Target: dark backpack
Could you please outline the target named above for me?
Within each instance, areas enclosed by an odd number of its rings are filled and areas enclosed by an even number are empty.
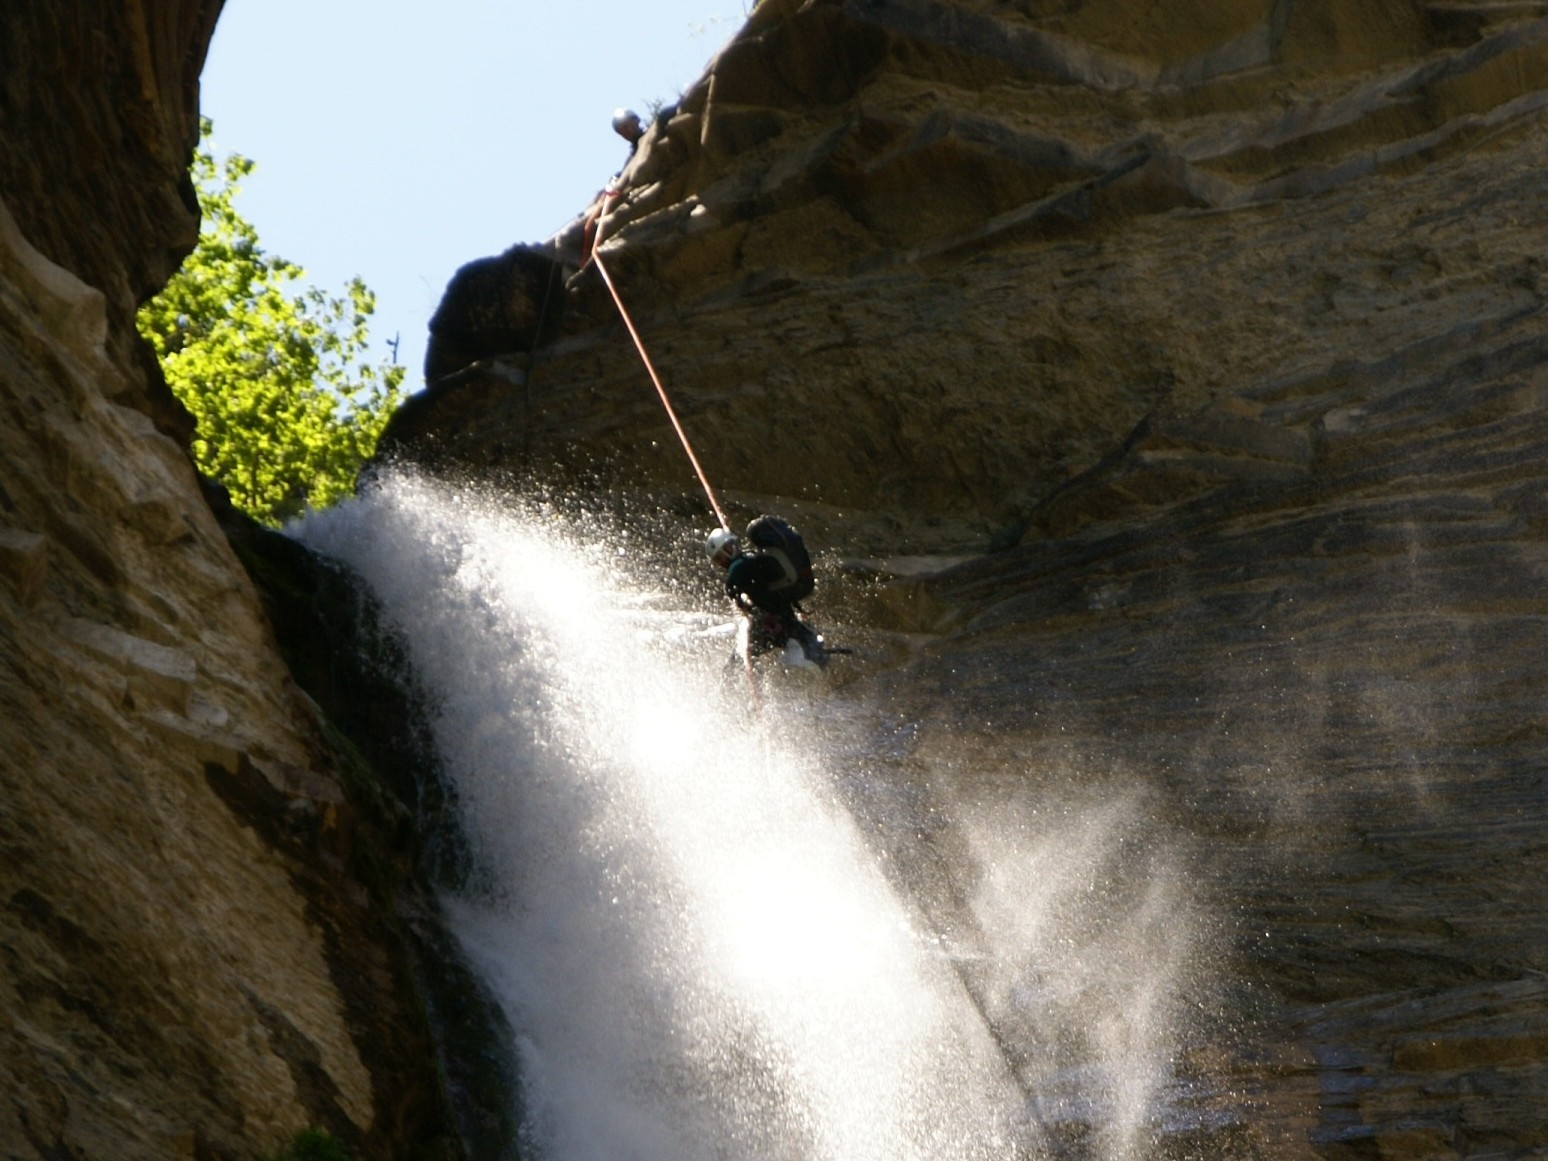
[[[784,577],[770,586],[770,591],[781,599],[794,603],[804,599],[812,594],[815,588],[815,580],[810,556],[799,533],[783,519],[769,515],[762,515],[752,521],[746,529],[746,540],[759,550],[777,560],[783,569]]]

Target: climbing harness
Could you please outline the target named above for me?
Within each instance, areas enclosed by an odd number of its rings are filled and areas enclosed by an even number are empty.
[[[604,281],[664,407],[667,415],[699,480],[720,527],[729,528],[729,524],[656,370],[602,258],[603,233],[609,207],[620,191],[611,187],[605,191],[603,204],[598,216],[595,236],[590,255]]]

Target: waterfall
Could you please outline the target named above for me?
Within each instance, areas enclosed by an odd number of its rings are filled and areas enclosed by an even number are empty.
[[[904,887],[910,873],[872,832],[928,830],[906,797],[867,782],[865,754],[880,727],[819,696],[772,702],[754,716],[735,672],[727,681],[726,611],[695,608],[662,577],[640,576],[625,531],[538,501],[503,499],[398,471],[384,474],[347,505],[305,519],[294,534],[363,576],[404,641],[418,681],[433,694],[433,733],[454,797],[471,870],[444,898],[454,931],[517,1030],[526,1154],[549,1161],[748,1159],[965,1161],[1050,1155],[1065,1120],[1091,1128],[1101,1157],[1135,1157],[1168,1076],[1168,998],[1189,954],[1184,900],[1159,885],[1179,879],[1148,864],[1120,903],[1098,906],[1090,884],[1126,866],[1133,800],[1071,808],[1052,829],[1020,808],[984,809],[952,831],[980,866],[959,932],[950,936]]]

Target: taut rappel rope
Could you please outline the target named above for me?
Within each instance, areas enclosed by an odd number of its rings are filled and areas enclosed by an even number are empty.
[[[618,192],[610,187],[604,195],[604,200],[599,214],[590,257],[595,263],[608,289],[640,357],[659,396],[669,419],[698,478],[719,526],[728,529],[730,525],[670,401],[669,397],[602,258],[601,251],[606,215]],[[756,713],[761,717],[762,703],[753,669],[750,655],[743,655],[743,664]]]
[[[697,476],[720,527],[729,528],[729,524],[652,362],[632,319],[623,302],[602,258],[603,231],[608,210],[618,193],[610,188],[605,194],[603,205],[598,217],[591,257],[609,291],[640,357],[659,396],[669,419]]]

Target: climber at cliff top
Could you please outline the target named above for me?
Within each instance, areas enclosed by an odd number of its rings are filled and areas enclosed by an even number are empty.
[[[804,622],[799,602],[812,594],[816,586],[810,556],[798,531],[778,517],[763,514],[752,521],[745,532],[750,548],[744,551],[739,536],[724,527],[715,528],[706,538],[705,549],[711,564],[725,572],[725,589],[741,613],[749,619],[748,651],[751,656],[779,649],[781,663],[791,668],[824,667],[829,656],[821,637]]]
[[[607,187],[600,191],[585,215],[582,232],[580,267],[584,268],[589,263],[596,239],[600,218],[608,211],[610,204],[621,192],[622,169],[610,181]],[[628,108],[620,108],[615,111],[612,121],[612,130],[629,143],[629,158],[633,157],[644,134],[644,127],[638,114]]]

